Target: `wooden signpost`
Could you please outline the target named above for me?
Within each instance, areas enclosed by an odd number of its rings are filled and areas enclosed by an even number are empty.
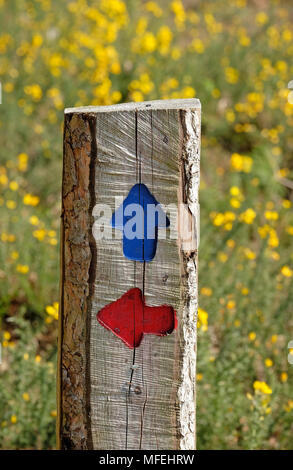
[[[194,99],[122,104],[114,106],[74,108],[65,110],[63,190],[62,195],[62,245],[61,308],[59,330],[58,431],[59,449],[186,449],[195,449],[195,389],[197,301],[197,265],[199,209],[198,199],[200,148],[200,102]]]

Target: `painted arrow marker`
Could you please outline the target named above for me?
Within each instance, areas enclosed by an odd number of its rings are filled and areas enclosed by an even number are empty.
[[[113,227],[123,231],[123,252],[124,256],[131,260],[145,262],[149,262],[154,258],[156,251],[158,235],[158,228],[169,227],[170,222],[163,210],[161,206],[145,185],[141,183],[137,183],[131,189],[128,195],[120,206],[112,216],[111,222]]]
[[[144,334],[150,334],[160,336],[165,336],[172,333],[177,326],[176,312],[171,306],[165,305],[154,307],[146,306],[141,290],[138,288],[132,288],[124,294],[117,300],[109,304],[100,310],[97,315],[97,319],[101,325],[113,332],[119,338],[131,349],[139,346]]]

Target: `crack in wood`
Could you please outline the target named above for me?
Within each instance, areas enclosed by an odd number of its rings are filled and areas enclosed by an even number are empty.
[[[136,349],[135,345],[133,349],[132,364],[128,392],[126,396],[126,436],[125,449],[128,450],[128,441],[129,419],[129,406],[131,403],[131,389],[135,367]],[[139,112],[135,111],[135,147],[136,169],[136,183],[138,178],[141,183],[141,163],[138,156],[138,128],[137,124],[138,120],[138,113]],[[134,339],[135,337],[135,303],[133,304],[134,308],[133,316],[134,320]],[[136,275],[136,261],[134,261],[134,271]],[[136,276],[134,282],[135,287],[136,285]],[[139,199],[140,202],[140,196]]]
[[[89,217],[91,221],[88,231],[89,242],[91,253],[91,260],[89,270],[89,280],[88,278],[89,288],[88,307],[86,325],[86,374],[85,378],[86,384],[86,391],[87,427],[88,431],[87,436],[87,449],[93,449],[93,445],[91,429],[91,409],[90,405],[91,383],[90,381],[91,377],[91,354],[90,350],[91,326],[91,318],[90,314],[92,307],[92,300],[94,296],[94,289],[97,265],[97,254],[96,243],[92,232],[93,218],[92,213],[96,203],[95,187],[96,173],[96,164],[98,156],[97,154],[96,127],[96,116],[92,116],[88,119],[91,136],[90,172],[89,183],[90,204],[89,202]]]

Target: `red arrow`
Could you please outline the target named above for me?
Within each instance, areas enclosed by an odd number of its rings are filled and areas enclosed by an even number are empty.
[[[109,304],[100,310],[97,315],[97,320],[106,328],[110,330],[126,344],[130,349],[139,346],[144,334],[153,334],[159,336],[164,336],[171,333],[177,327],[176,312],[171,306],[165,305],[157,307],[152,307],[146,306],[140,288],[132,288],[117,300]]]

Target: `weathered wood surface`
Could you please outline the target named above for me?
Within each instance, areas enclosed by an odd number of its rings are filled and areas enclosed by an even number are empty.
[[[63,197],[63,242],[60,330],[59,347],[59,426],[60,448],[69,449],[195,449],[195,388],[197,289],[197,235],[199,206],[198,199],[200,140],[200,103],[193,99],[126,104],[109,107],[67,109],[65,115]],[[115,210],[115,196],[126,197],[131,187],[138,182],[145,183],[162,205],[186,203],[188,208],[179,225],[178,240],[167,238],[158,241],[157,254],[151,263],[135,262],[123,257],[121,240],[117,236],[95,242],[92,233],[93,209],[96,204],[107,204]],[[134,350],[127,348],[123,342],[97,322],[96,315],[99,310],[135,286],[143,290],[147,305],[171,305],[177,310],[178,328],[168,337],[145,336],[140,346]],[[193,236],[187,242],[182,240],[188,224],[193,226]]]

